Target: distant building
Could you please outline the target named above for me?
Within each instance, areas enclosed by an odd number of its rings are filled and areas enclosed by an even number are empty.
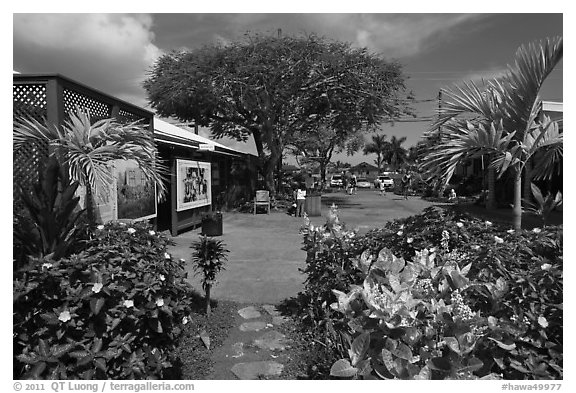
[[[351,175],[355,175],[360,178],[366,178],[370,180],[374,179],[378,176],[379,172],[378,167],[365,162],[359,164],[348,169]]]

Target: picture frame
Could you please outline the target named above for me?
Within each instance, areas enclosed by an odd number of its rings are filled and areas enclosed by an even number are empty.
[[[176,211],[182,211],[204,206],[211,205],[211,164],[207,162],[178,159],[176,161]]]

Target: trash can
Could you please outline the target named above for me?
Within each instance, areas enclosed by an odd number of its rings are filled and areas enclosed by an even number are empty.
[[[207,215],[203,216],[201,224],[202,230],[202,234],[208,236],[221,236],[223,233],[223,226],[222,213],[211,213]]]
[[[308,194],[305,198],[305,200],[304,209],[308,216],[321,216],[321,195],[314,195],[308,196]]]

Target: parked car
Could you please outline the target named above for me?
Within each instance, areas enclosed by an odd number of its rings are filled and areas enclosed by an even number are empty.
[[[330,187],[342,187],[343,185],[342,175],[333,175],[331,178],[330,183]]]
[[[391,177],[383,175],[379,175],[375,181],[375,186],[380,187],[381,182],[382,183],[384,184],[384,189],[388,191],[389,190],[393,190],[395,185],[394,181]]]
[[[357,181],[357,188],[371,188],[372,186],[372,185],[368,179],[364,178],[359,178]]]

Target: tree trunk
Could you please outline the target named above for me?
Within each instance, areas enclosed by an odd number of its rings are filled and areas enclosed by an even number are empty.
[[[518,165],[515,169],[514,178],[514,203],[513,207],[514,217],[514,228],[517,230],[521,230],[522,216],[521,196],[522,188],[522,170]]]
[[[527,160],[529,161],[525,164],[524,171],[523,196],[525,200],[530,201],[532,200],[531,184],[532,176],[532,164],[530,160]]]
[[[496,208],[495,189],[497,188],[495,187],[496,181],[496,176],[495,169],[492,167],[488,167],[488,194],[486,200],[486,206],[487,210],[492,210]]]
[[[205,291],[206,293],[206,311],[207,317],[210,317],[211,310],[210,303],[210,297],[211,285],[207,283]]]
[[[94,226],[96,223],[95,218],[94,203],[92,189],[90,185],[86,183],[85,189],[86,187],[85,202],[85,209],[86,207],[88,221],[91,226]]]

